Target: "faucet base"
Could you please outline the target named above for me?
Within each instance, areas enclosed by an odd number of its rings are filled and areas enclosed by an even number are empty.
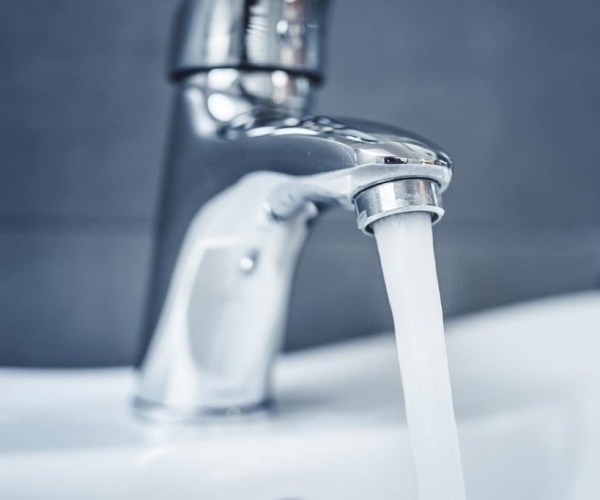
[[[173,423],[199,422],[221,420],[225,419],[230,420],[249,417],[255,417],[266,414],[273,407],[272,400],[265,400],[259,403],[245,406],[233,406],[226,408],[209,408],[201,407],[185,409],[175,409],[169,406],[136,397],[132,402],[132,409],[135,416],[141,419],[154,422]]]

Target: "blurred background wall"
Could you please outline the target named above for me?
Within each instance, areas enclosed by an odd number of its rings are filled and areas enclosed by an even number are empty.
[[[457,165],[456,177],[446,197],[447,217],[436,229],[438,264],[446,314],[450,316],[506,303],[597,286],[600,267],[600,173],[597,150],[600,130],[600,3],[595,0],[548,1],[544,0],[339,0],[332,5],[328,80],[319,97],[317,112],[337,116],[355,116],[405,127],[437,140],[454,155]],[[131,363],[136,354],[148,277],[151,242],[168,121],[171,90],[165,78],[169,27],[176,0],[0,0],[0,365],[85,366]],[[391,325],[373,241],[355,232],[350,215],[331,214],[340,218],[340,236],[316,229],[312,251],[304,257],[323,270],[320,280],[299,270],[299,286],[315,288],[315,304],[292,308],[289,349],[377,331]],[[328,329],[322,324],[332,307],[347,318],[347,328]],[[351,245],[361,266],[335,259],[338,244]],[[342,286],[347,273],[359,274],[365,289],[357,290]],[[370,306],[368,315],[351,304],[364,299]]]

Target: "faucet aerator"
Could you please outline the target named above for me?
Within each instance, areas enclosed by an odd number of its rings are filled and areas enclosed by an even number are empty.
[[[442,208],[440,186],[434,180],[417,178],[403,179],[385,182],[368,188],[358,193],[353,200],[356,212],[358,229],[368,235],[373,235],[372,224],[380,219],[397,214],[420,211],[430,213],[433,225],[440,220],[444,214],[444,209]]]

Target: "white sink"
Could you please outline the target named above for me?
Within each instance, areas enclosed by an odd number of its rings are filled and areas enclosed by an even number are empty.
[[[236,418],[193,426],[169,426],[144,423],[131,416],[128,404],[134,385],[134,373],[125,369],[49,371],[0,369],[0,499],[92,499],[297,500],[415,499],[415,481],[403,412],[403,403],[393,338],[388,335],[283,357],[276,374],[278,406],[276,412],[249,420]],[[600,293],[592,292],[498,310],[453,322],[448,327],[448,346],[468,491],[471,500],[588,500],[600,497]]]

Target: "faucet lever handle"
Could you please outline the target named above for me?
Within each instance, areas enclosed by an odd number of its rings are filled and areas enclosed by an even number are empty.
[[[309,77],[317,81],[322,80],[323,64],[324,27],[329,0],[184,0],[175,23],[177,36],[172,52],[171,75],[176,80],[195,73],[221,68],[231,68],[254,71],[274,71],[279,70]]]

